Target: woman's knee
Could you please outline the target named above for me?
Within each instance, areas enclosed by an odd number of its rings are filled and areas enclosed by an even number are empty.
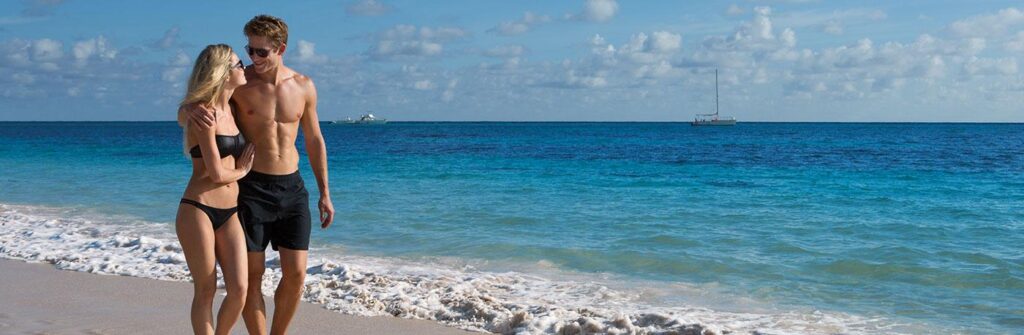
[[[227,296],[232,297],[240,297],[244,298],[249,287],[249,282],[246,280],[240,280],[242,281],[237,281],[230,284],[227,284],[225,288]]]
[[[216,294],[217,288],[217,284],[215,276],[214,278],[206,278],[199,280],[194,280],[193,287],[194,285],[194,294],[196,299],[208,300],[212,301]]]

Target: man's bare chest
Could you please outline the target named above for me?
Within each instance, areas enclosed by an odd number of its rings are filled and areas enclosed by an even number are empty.
[[[306,102],[300,91],[289,87],[270,88],[266,87],[255,87],[235,93],[234,97],[238,103],[240,118],[254,120],[264,120],[285,123],[296,122],[302,118]]]

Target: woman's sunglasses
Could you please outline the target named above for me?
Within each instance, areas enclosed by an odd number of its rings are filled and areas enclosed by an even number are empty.
[[[249,56],[255,55],[264,58],[269,56],[270,50],[268,49],[257,48],[253,48],[247,45],[246,44],[245,48]]]
[[[243,69],[244,71],[244,64],[240,59],[232,68]]]

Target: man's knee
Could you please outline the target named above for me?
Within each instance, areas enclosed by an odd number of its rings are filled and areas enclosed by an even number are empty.
[[[282,270],[282,280],[294,281],[303,282],[305,278],[306,274],[306,269],[300,267],[294,266],[289,267],[282,267],[281,272]]]
[[[248,275],[250,286],[254,281],[258,282],[261,281],[264,275],[265,271],[265,265],[262,257],[254,257],[250,255],[250,257],[248,260]]]

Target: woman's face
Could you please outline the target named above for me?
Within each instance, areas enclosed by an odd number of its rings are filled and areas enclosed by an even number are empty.
[[[241,62],[239,57],[233,53],[231,57],[231,66],[225,87],[231,89],[244,85],[247,83],[244,72],[244,67]]]

